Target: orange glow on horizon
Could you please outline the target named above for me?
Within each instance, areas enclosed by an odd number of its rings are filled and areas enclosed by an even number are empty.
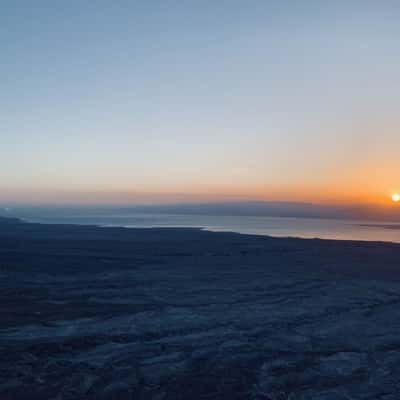
[[[362,205],[381,206],[387,208],[400,204],[400,192],[384,190],[379,191],[367,190],[365,186],[362,191],[347,187],[343,187],[331,185],[329,188],[321,186],[300,186],[286,185],[286,187],[269,185],[204,185],[198,184],[194,186],[187,186],[183,187],[177,186],[162,190],[133,191],[129,190],[109,190],[105,188],[89,190],[54,190],[42,188],[3,191],[0,201],[13,202],[21,202],[26,201],[30,203],[48,203],[125,204],[200,202],[249,201],[269,201],[300,202],[331,205]]]

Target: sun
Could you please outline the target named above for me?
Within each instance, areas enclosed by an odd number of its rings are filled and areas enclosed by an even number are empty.
[[[396,193],[392,195],[392,198],[393,202],[398,203],[396,202],[400,202],[400,194],[398,193]]]

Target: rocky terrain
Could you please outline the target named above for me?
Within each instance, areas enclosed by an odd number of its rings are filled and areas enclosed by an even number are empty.
[[[82,226],[26,224],[15,220],[1,219],[0,225],[0,399],[54,399],[140,399],[171,400],[186,399],[345,400],[353,399],[395,400],[400,398],[400,245],[394,244],[270,238],[229,233],[215,233],[194,229],[131,229]]]

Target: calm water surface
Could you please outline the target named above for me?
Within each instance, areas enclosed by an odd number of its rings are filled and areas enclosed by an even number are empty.
[[[334,239],[380,241],[400,242],[400,223],[393,224],[362,221],[323,219],[287,218],[256,216],[218,216],[196,215],[149,214],[132,212],[92,213],[70,213],[59,215],[34,212],[17,215],[30,222],[54,223],[91,224],[105,226],[142,227],[197,227],[215,231],[229,231],[247,234],[272,235],[271,236]]]

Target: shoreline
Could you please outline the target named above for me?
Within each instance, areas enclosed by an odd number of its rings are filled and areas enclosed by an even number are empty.
[[[10,217],[0,216],[0,223],[2,219],[4,220],[17,221],[21,223],[32,224],[58,226],[69,226],[84,227],[118,229],[138,229],[140,230],[145,229],[164,230],[168,229],[193,230],[198,230],[216,233],[235,234],[247,236],[266,237],[281,239],[308,240],[336,241],[341,242],[356,242],[377,244],[384,243],[400,245],[400,241],[390,240],[357,239],[327,238],[315,236],[316,237],[310,237],[286,235],[263,234],[257,233],[247,233],[231,230],[213,229],[212,227],[202,226],[150,226],[137,226],[121,225],[99,224],[60,223],[56,222],[41,222],[15,217]],[[400,230],[400,225],[381,223],[383,224],[355,223],[350,225],[365,227],[376,228],[383,228],[389,230]],[[280,217],[275,217],[279,219]]]

